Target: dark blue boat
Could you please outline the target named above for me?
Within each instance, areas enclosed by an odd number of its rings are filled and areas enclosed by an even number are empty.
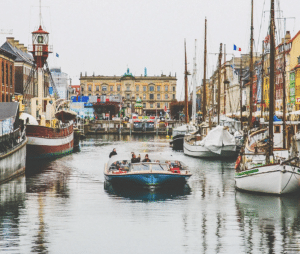
[[[186,166],[181,163],[182,162],[171,160],[163,160],[156,158],[158,157],[151,156],[152,162],[143,162],[131,163],[129,159],[124,159],[124,157],[117,156],[113,156],[105,166],[104,172],[105,176],[105,180],[113,183],[134,185],[138,185],[148,187],[153,187],[169,185],[180,185],[185,184],[191,175]]]

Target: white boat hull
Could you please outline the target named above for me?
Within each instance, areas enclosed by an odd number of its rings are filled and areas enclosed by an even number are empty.
[[[300,190],[300,168],[295,166],[275,164],[271,165],[254,168],[241,172],[236,173],[235,178],[236,188],[247,191],[264,193],[275,194],[283,194],[295,192]]]
[[[233,157],[237,155],[236,146],[231,145],[229,146],[223,146],[221,150],[221,154],[217,153],[214,152],[203,146],[199,145],[191,145],[185,142],[183,146],[184,154],[195,157],[204,158],[213,158],[222,157],[224,158]]]

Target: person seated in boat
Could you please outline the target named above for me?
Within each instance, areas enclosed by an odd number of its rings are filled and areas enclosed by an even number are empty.
[[[132,155],[131,163],[136,163],[140,162],[140,156],[138,157],[137,158],[135,154]]]
[[[148,154],[146,154],[144,160],[143,158],[142,162],[151,162],[151,160],[149,158]]]
[[[123,160],[120,166],[123,170],[128,171],[129,171],[129,166],[126,160]]]
[[[115,155],[117,155],[116,149],[114,148],[112,152],[109,154],[109,158],[110,158]]]
[[[173,167],[171,163],[171,161],[166,161],[166,164],[168,164],[170,171]]]
[[[182,169],[181,163],[179,161],[175,161],[174,166],[175,167],[181,169]]]
[[[120,169],[120,165],[119,165],[118,161],[116,161],[110,166],[110,170],[119,170]]]

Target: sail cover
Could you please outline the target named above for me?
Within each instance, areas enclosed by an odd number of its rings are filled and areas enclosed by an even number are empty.
[[[222,147],[228,146],[228,149],[225,150],[232,150],[232,151],[236,150],[236,144],[234,136],[229,133],[227,129],[226,129],[222,126],[217,126],[217,127],[211,130],[208,134],[202,141],[198,141],[197,144],[205,147],[211,151],[215,153],[221,154],[221,151]]]

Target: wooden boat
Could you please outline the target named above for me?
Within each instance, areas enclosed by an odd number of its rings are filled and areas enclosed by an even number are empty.
[[[271,0],[271,13],[270,36],[271,45],[270,48],[270,88],[269,123],[268,128],[254,131],[248,136],[242,154],[238,157],[235,168],[236,169],[235,178],[236,188],[242,190],[280,195],[283,194],[295,192],[300,190],[300,172],[298,152],[294,138],[292,143],[290,135],[285,136],[286,131],[285,114],[283,114],[283,128],[280,129],[280,125],[274,124],[273,120],[274,104],[274,84],[275,78],[274,74],[275,66],[274,24],[274,0]],[[289,145],[288,149],[285,144]]]
[[[188,170],[186,166],[183,163],[172,160],[167,160],[163,159],[159,156],[154,155],[150,156],[151,162],[143,162],[131,163],[131,160],[127,157],[117,155],[112,157],[105,165],[104,172],[105,180],[112,183],[125,184],[142,186],[147,187],[155,187],[169,185],[178,185],[185,184],[192,174]]]

